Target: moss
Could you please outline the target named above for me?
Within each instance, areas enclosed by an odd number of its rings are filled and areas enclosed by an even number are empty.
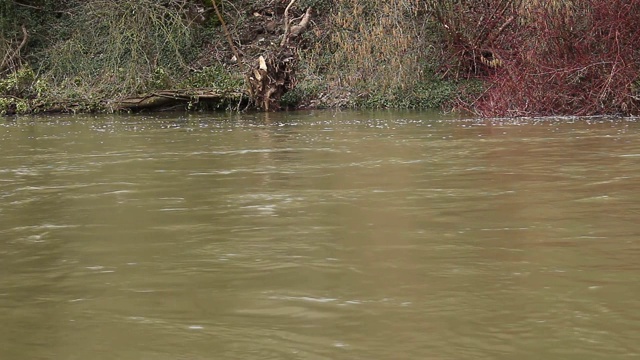
[[[303,108],[310,107],[324,107],[328,104],[321,104],[319,101],[325,91],[326,93],[326,84],[316,79],[314,80],[302,81],[294,88],[283,95],[280,104],[283,108],[293,109],[303,107]]]
[[[433,80],[431,81],[418,83],[411,93],[409,97],[407,97],[406,108],[419,109],[435,109],[443,107],[451,98],[455,97],[458,86],[455,82],[442,80]]]
[[[363,95],[353,99],[353,106],[360,108],[377,109],[382,108],[405,109],[438,109],[444,107],[448,103],[456,96],[458,89],[458,84],[452,81],[438,80],[429,80],[419,82],[410,88],[396,88],[386,91],[375,91]]]
[[[236,91],[244,87],[244,80],[240,74],[229,69],[220,64],[215,64],[198,71],[192,72],[186,80],[181,83],[181,87],[194,88],[215,88],[224,91]]]

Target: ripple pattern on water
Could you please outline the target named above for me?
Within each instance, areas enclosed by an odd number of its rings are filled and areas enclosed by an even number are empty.
[[[0,132],[0,250],[0,358],[77,359],[514,359],[625,359],[640,356],[639,295],[640,215],[638,122],[634,119],[454,119],[419,113],[310,113],[283,114],[126,116],[37,118],[2,123]]]

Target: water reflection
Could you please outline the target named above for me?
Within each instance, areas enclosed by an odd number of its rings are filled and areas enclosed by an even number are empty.
[[[96,117],[68,117],[21,120],[0,127],[0,147],[5,155],[0,172],[0,317],[1,358],[81,359],[207,358],[246,359],[407,359],[616,358],[638,355],[638,253],[639,178],[636,121],[546,119],[474,121],[437,118],[433,114],[380,112],[310,112],[285,114]]]

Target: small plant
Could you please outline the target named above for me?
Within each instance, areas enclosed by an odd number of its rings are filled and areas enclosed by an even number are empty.
[[[10,95],[16,97],[22,97],[29,94],[31,87],[34,83],[35,75],[33,71],[30,67],[26,66],[15,72],[10,74],[5,78],[0,81],[0,94],[5,95]]]
[[[149,85],[149,89],[164,89],[170,86],[171,82],[171,78],[165,69],[161,67],[157,67],[152,73],[151,78]]]

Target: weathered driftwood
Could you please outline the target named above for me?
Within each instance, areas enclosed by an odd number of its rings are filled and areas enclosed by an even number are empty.
[[[194,104],[205,102],[212,104],[216,104],[232,102],[242,102],[247,96],[242,92],[224,92],[213,89],[190,89],[188,90],[163,90],[141,96],[127,98],[116,101],[113,105],[113,110],[128,110],[135,111],[147,109],[157,109],[170,106],[189,103]]]

